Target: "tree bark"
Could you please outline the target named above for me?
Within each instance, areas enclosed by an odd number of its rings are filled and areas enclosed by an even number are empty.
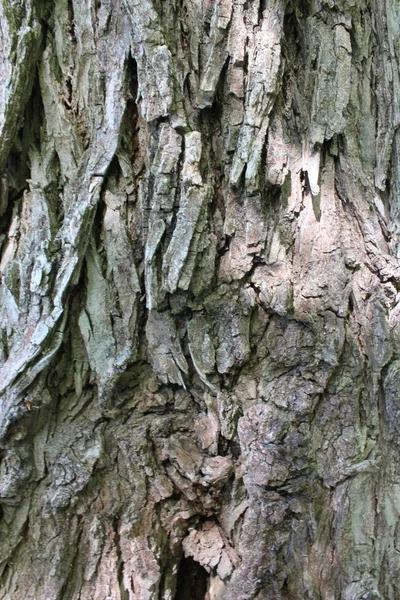
[[[371,600],[400,598],[400,84],[400,21],[396,0],[57,0],[0,0],[0,276],[0,600],[23,600]]]

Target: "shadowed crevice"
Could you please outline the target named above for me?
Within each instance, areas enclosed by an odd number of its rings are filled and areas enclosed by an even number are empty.
[[[190,557],[183,557],[178,572],[175,600],[205,600],[208,588],[209,574],[202,566]]]

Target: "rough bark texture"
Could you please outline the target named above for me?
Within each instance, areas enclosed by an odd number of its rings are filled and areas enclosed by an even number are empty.
[[[0,600],[284,600],[399,600],[400,594],[400,89],[399,85],[400,23],[397,0],[0,0],[0,246],[0,454]]]

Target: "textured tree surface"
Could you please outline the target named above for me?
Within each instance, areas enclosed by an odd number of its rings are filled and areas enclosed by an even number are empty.
[[[398,600],[400,596],[400,18],[397,0],[0,0],[0,273],[0,600]]]

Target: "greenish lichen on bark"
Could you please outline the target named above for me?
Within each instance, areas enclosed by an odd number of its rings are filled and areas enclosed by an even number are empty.
[[[327,600],[398,599],[400,518],[398,421],[400,380],[399,147],[399,17],[395,0],[255,0],[185,0],[166,2],[159,0],[57,0],[49,5],[33,0],[0,1],[0,519],[0,599],[71,600],[177,600],[201,594],[209,600]]]

